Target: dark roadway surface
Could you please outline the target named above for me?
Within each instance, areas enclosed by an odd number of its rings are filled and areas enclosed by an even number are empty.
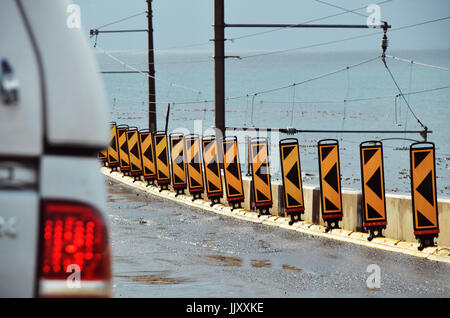
[[[130,188],[105,178],[108,194],[107,213],[109,217],[113,259],[114,297],[277,297],[450,297],[450,265],[366,247],[303,234],[261,224],[257,224],[219,215],[152,196]],[[366,271],[368,264],[378,264],[381,270],[381,288],[377,290],[366,288],[366,281],[369,275]]]

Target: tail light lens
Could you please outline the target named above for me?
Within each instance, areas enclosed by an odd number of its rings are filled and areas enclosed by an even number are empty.
[[[42,206],[42,220],[39,277],[39,296],[109,296],[111,279],[109,243],[107,229],[101,213],[96,208],[83,203],[58,200],[44,200]],[[74,285],[73,279],[78,280]],[[75,276],[71,275],[76,271]]]

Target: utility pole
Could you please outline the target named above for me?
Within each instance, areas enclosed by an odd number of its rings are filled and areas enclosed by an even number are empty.
[[[215,85],[215,127],[220,130],[223,136],[225,136],[225,68],[224,64],[225,54],[224,44],[225,40],[224,35],[225,31],[224,10],[224,0],[214,0],[214,63]]]
[[[154,60],[153,39],[152,14],[152,0],[147,0],[147,7],[148,29],[148,90],[148,114],[149,122],[148,126],[150,131],[152,132],[157,130],[156,103],[155,76]]]

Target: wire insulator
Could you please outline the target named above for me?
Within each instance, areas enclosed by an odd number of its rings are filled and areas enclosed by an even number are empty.
[[[293,127],[287,127],[285,131],[286,133],[286,134],[290,135],[294,135],[297,131],[297,129]]]
[[[388,47],[388,43],[387,32],[388,27],[387,22],[384,22],[383,29],[383,33],[384,31],[383,37],[381,41],[381,47],[383,51],[382,54],[382,58],[384,62],[385,60],[385,53]]]
[[[381,44],[381,45],[383,52],[383,56],[385,56],[385,53],[388,47],[388,40],[386,35],[385,33],[382,39]]]

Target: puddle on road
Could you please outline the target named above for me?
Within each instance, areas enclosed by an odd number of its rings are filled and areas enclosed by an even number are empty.
[[[113,263],[117,263],[132,264],[136,264],[136,262],[131,260],[128,258],[118,256],[114,256],[116,257],[113,257]]]
[[[251,261],[251,266],[255,268],[267,268],[272,266],[272,264],[270,260],[264,259],[261,260],[253,259]]]
[[[263,240],[259,240],[259,242],[262,248],[267,249],[269,249],[271,247],[270,243],[267,242]]]
[[[282,267],[283,269],[296,271],[301,272],[302,270],[302,269],[297,267],[286,264],[283,264]]]
[[[141,271],[135,272],[128,274],[129,273],[123,274],[118,274],[112,275],[116,278],[121,278],[130,280],[134,282],[147,284],[151,285],[170,284],[179,284],[192,281],[191,279],[183,278],[172,278],[168,276],[173,272],[171,271],[166,270],[162,271]]]
[[[223,266],[242,266],[242,259],[238,257],[225,256],[219,255],[207,255],[206,258],[209,262],[210,264],[208,265]]]

